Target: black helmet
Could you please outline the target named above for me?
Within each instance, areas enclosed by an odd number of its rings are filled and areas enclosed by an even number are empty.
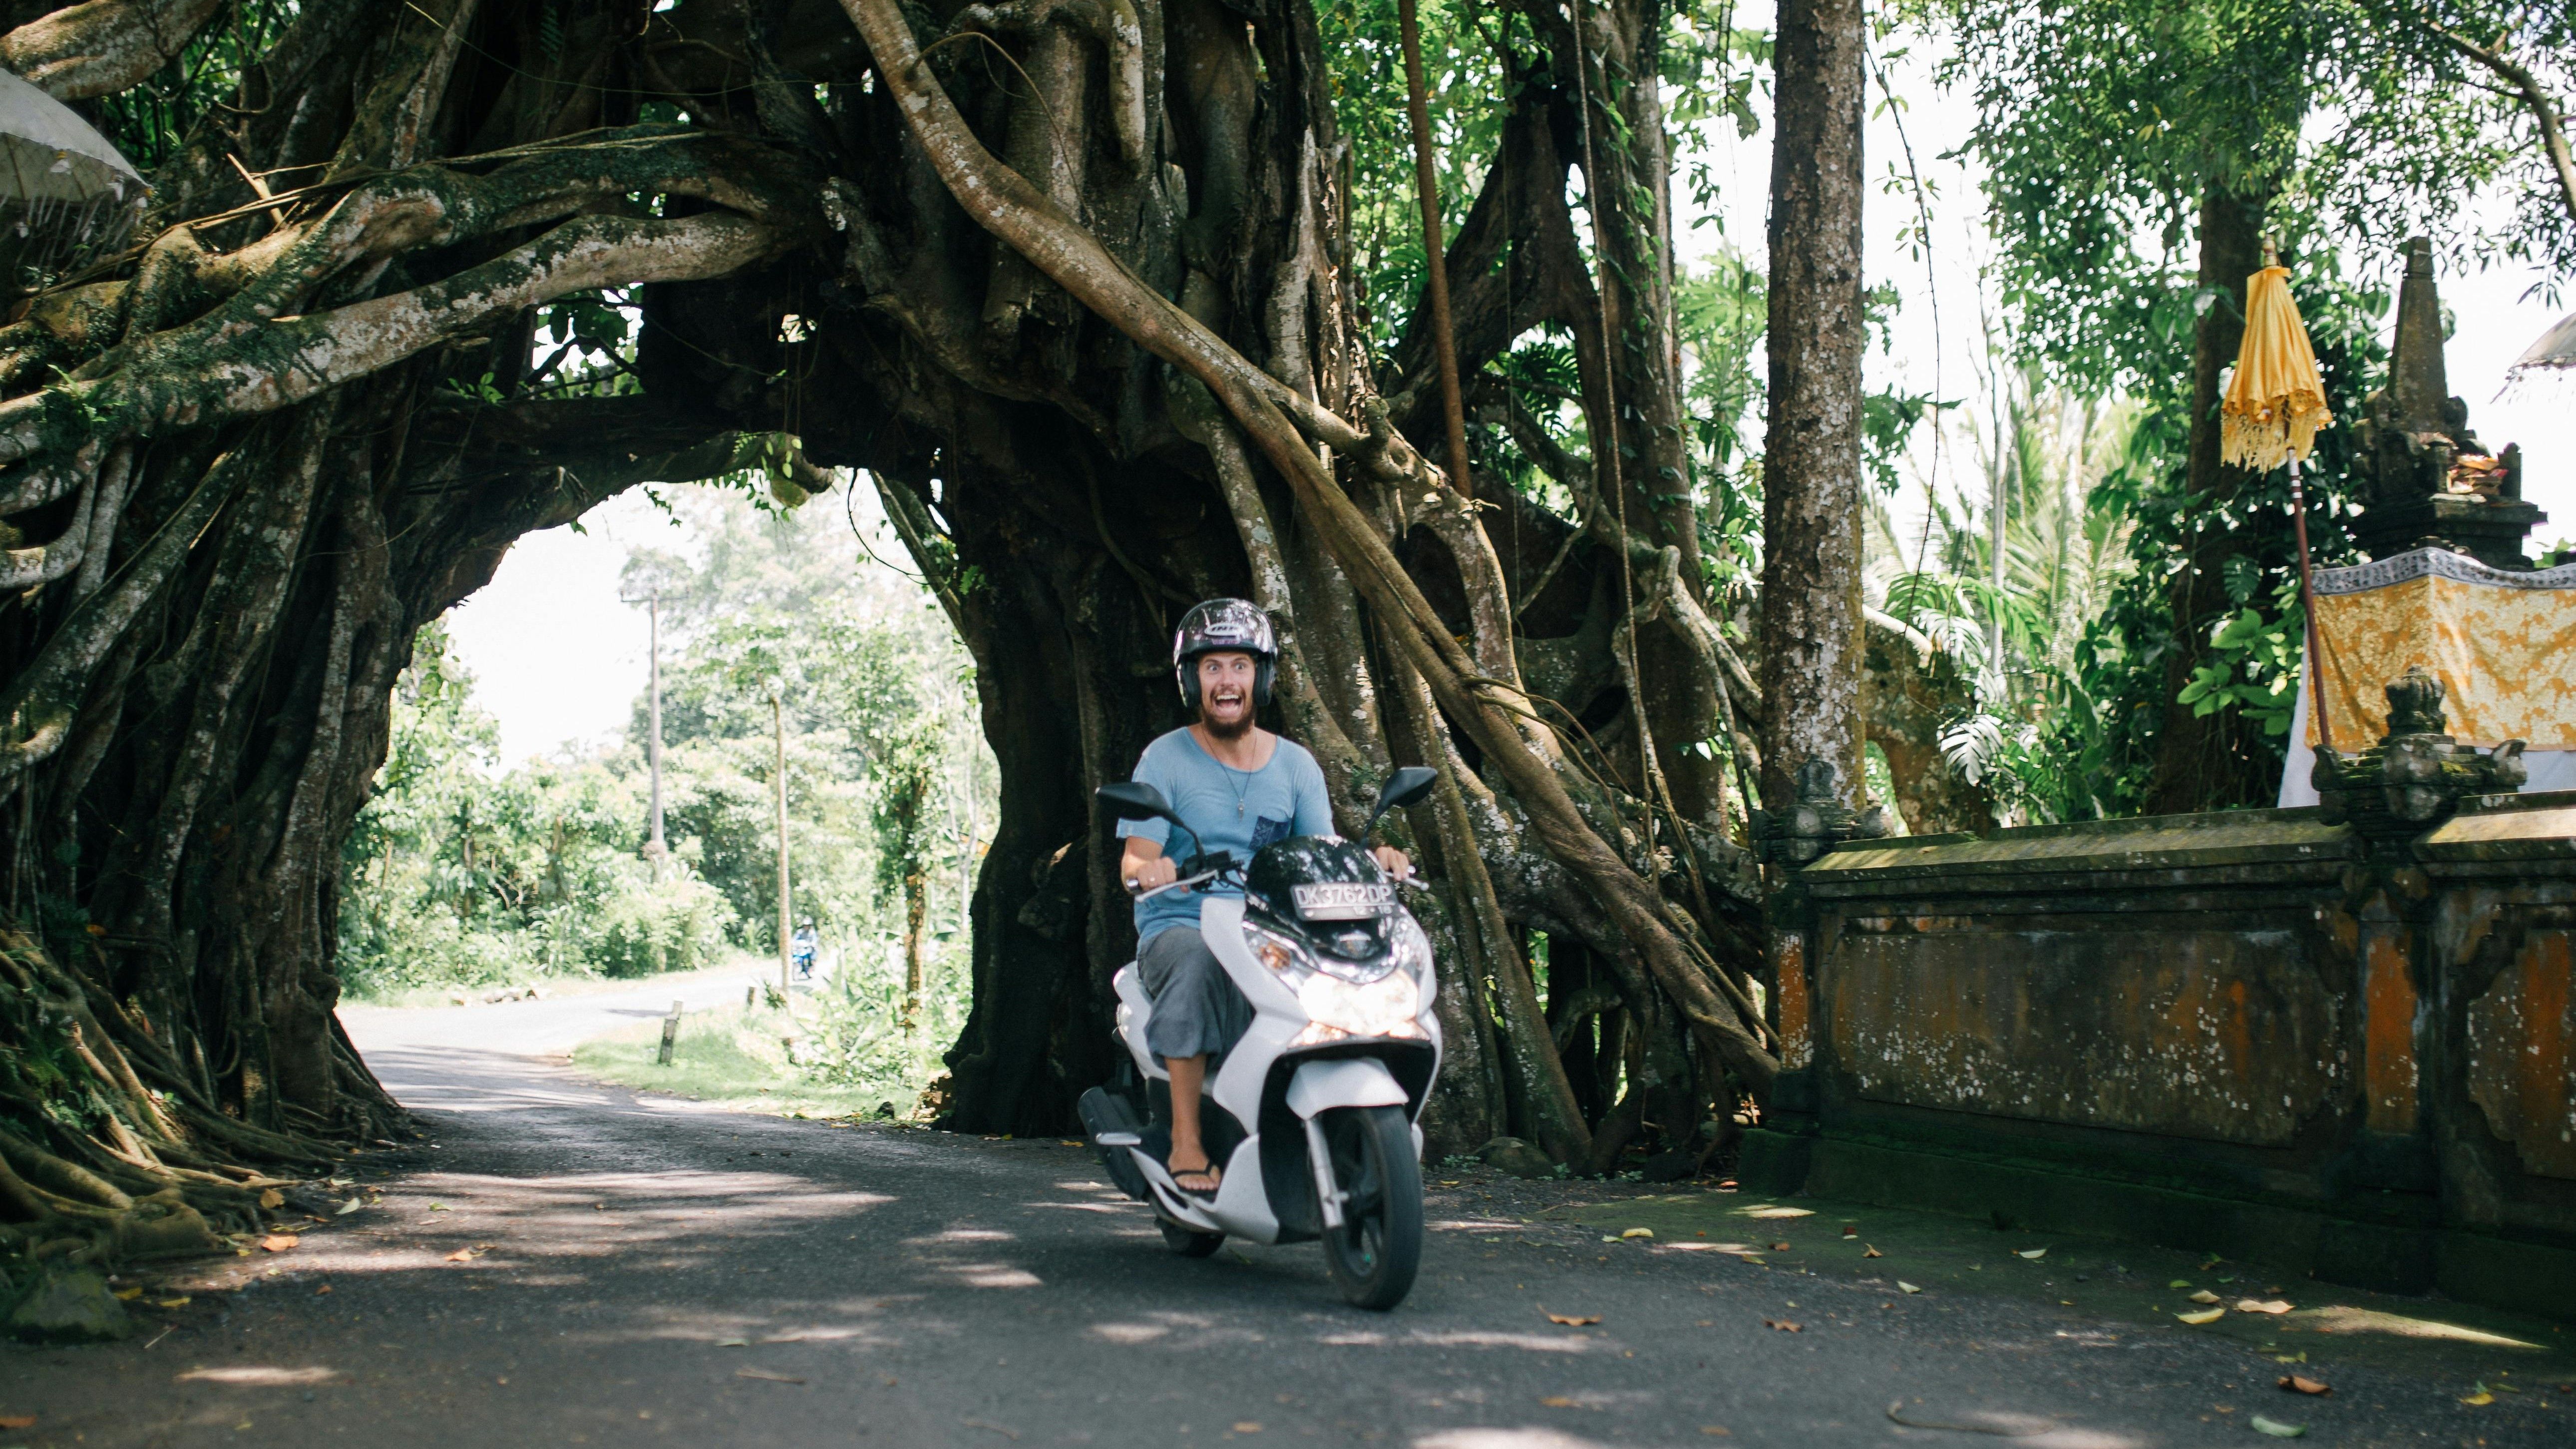
[[[1277,657],[1274,630],[1264,610],[1240,598],[1217,598],[1200,603],[1185,614],[1176,632],[1173,649],[1174,670],[1185,707],[1194,714],[1200,709],[1200,690],[1194,663],[1199,656],[1213,652],[1247,652],[1256,658],[1253,702],[1257,708],[1271,704]]]

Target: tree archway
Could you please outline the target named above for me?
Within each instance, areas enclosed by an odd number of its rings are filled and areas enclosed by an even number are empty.
[[[1451,1151],[1515,1127],[1560,1160],[1599,1169],[1642,1132],[1691,1151],[1779,1066],[1751,986],[1761,935],[1751,864],[1728,838],[1728,753],[1748,775],[1762,702],[1712,615],[1676,341],[1657,6],[1544,0],[1505,7],[1495,46],[1512,84],[1499,144],[1448,254],[1461,371],[1472,379],[1535,327],[1567,339],[1588,454],[1539,424],[1522,395],[1471,381],[1482,454],[1465,492],[1405,440],[1442,431],[1428,321],[1411,316],[1383,356],[1370,347],[1352,267],[1351,145],[1338,131],[1314,9],[1302,0],[1078,0],[902,9],[891,0],[306,1],[285,11],[206,0],[116,0],[19,20],[0,53],[146,155],[157,190],[133,247],[39,282],[0,336],[0,511],[21,542],[0,650],[0,852],[27,935],[8,951],[12,1039],[78,1057],[100,1111],[1,1145],[31,1188],[17,1216],[48,1221],[167,1190],[211,1213],[241,1209],[225,1163],[308,1159],[317,1140],[380,1136],[394,1112],[331,1019],[337,850],[385,752],[386,696],[418,626],[484,583],[510,542],[632,484],[767,467],[783,497],[820,489],[819,468],[865,468],[978,663],[984,728],[1003,770],[1003,815],[974,896],[975,1014],[951,1056],[948,1120],[978,1130],[1061,1131],[1073,1096],[1109,1069],[1106,980],[1133,940],[1088,801],[1176,717],[1166,627],[1196,597],[1242,593],[1272,609],[1288,643],[1277,723],[1319,754],[1346,828],[1394,763],[1441,765],[1443,790],[1410,824],[1434,876],[1451,1058],[1431,1126]],[[641,318],[631,344],[572,345],[611,303]],[[1568,186],[1587,177],[1591,246],[1579,241]],[[1552,482],[1571,516],[1535,503],[1513,473]]]

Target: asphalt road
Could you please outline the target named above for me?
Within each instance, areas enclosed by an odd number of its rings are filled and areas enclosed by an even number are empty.
[[[1177,1259],[1077,1146],[747,1116],[581,1082],[551,1053],[696,990],[711,1004],[739,994],[740,980],[465,1009],[350,1014],[362,1050],[436,1143],[355,1156],[334,1198],[369,1204],[307,1229],[295,1247],[156,1277],[136,1304],[156,1326],[123,1345],[0,1353],[0,1418],[35,1416],[7,1445],[921,1445],[1360,1443],[1424,1449],[1578,1449],[1590,1445],[2012,1443],[2040,1449],[2259,1443],[2253,1413],[2303,1425],[2319,1445],[2576,1444],[2576,1418],[2538,1378],[2475,1409],[2440,1375],[2320,1355],[2299,1371],[2333,1377],[2333,1396],[2306,1400],[2275,1390],[2272,1363],[2242,1343],[2095,1317],[2026,1295],[1897,1291],[1887,1282],[1665,1240],[1614,1242],[1552,1210],[1605,1189],[1442,1172],[1424,1275],[1408,1303],[1383,1316],[1341,1306],[1312,1245]]]

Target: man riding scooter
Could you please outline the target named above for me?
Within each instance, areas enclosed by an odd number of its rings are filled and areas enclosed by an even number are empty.
[[[1142,754],[1133,779],[1158,788],[1208,852],[1230,852],[1241,861],[1281,838],[1334,833],[1324,774],[1309,750],[1256,726],[1255,711],[1269,702],[1278,659],[1272,624],[1264,612],[1241,598],[1201,602],[1185,615],[1174,638],[1174,667],[1182,698],[1196,722],[1155,739]],[[1175,1186],[1195,1197],[1213,1199],[1222,1176],[1202,1140],[1200,1099],[1211,1061],[1233,1046],[1250,1024],[1252,1009],[1199,935],[1200,906],[1208,893],[1240,895],[1240,887],[1217,882],[1193,889],[1169,890],[1136,904],[1137,970],[1153,1003],[1146,1043],[1170,1074],[1172,1117],[1170,1168]],[[1178,863],[1165,853],[1171,826],[1161,819],[1121,820],[1122,879],[1132,894],[1167,886],[1178,877]],[[1409,859],[1393,846],[1373,851],[1381,867],[1399,881],[1410,873]]]

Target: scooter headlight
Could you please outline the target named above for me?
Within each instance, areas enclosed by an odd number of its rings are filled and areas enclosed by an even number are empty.
[[[1420,990],[1412,974],[1398,970],[1361,986],[1319,972],[1309,976],[1298,988],[1299,1004],[1313,1024],[1355,1036],[1416,1038],[1423,1034],[1416,1019],[1420,1010]]]

